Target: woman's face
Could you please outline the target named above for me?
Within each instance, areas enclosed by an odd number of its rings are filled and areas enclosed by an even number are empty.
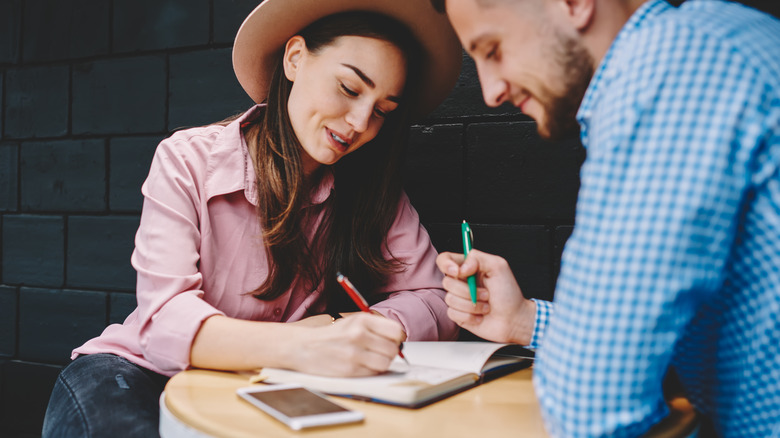
[[[405,84],[406,74],[406,62],[402,51],[390,42],[373,38],[356,36],[341,36],[315,53],[308,51],[302,37],[296,36],[289,40],[285,48],[284,63],[285,75],[293,84],[288,103],[289,116],[294,131],[305,152],[302,156],[305,174],[310,175],[321,165],[332,165],[344,156],[356,150],[376,136],[389,113],[396,109]]]

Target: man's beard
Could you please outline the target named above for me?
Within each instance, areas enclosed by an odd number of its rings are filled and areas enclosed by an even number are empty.
[[[578,40],[557,33],[550,47],[554,57],[553,62],[560,77],[554,79],[560,81],[562,92],[554,93],[548,88],[540,100],[545,111],[544,125],[539,124],[537,128],[541,137],[547,140],[558,140],[579,134],[579,126],[576,119],[577,112],[594,73],[593,58]]]

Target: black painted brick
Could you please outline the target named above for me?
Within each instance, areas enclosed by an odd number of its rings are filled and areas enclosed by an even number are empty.
[[[22,359],[57,364],[67,364],[70,360],[71,351],[88,340],[99,335],[106,326],[107,316],[107,293],[101,292],[30,288],[20,288],[19,335],[19,354]]]
[[[7,437],[5,436],[10,436],[10,419],[6,419],[6,414],[2,412],[3,408],[2,404],[5,399],[5,383],[4,378],[5,368],[9,361],[4,359],[0,358],[0,436]]]
[[[21,206],[24,211],[104,211],[106,207],[106,171],[105,142],[101,140],[65,140],[61,141],[23,143],[21,147]]]
[[[111,293],[109,299],[109,324],[116,323],[122,323],[125,319],[137,306],[137,302],[135,294],[131,293]]]
[[[214,32],[214,41],[218,43],[232,43],[241,24],[246,17],[259,3],[257,0],[214,0],[214,12],[213,16]]]
[[[541,225],[526,226],[522,225],[487,225],[471,223],[474,236],[474,248],[503,257],[507,260],[526,298],[534,298],[551,299],[552,293],[552,270],[550,264],[552,241],[551,232]]]
[[[553,232],[553,239],[554,263],[553,267],[554,271],[553,273],[556,283],[560,270],[562,254],[564,250],[565,244],[571,235],[574,229],[574,226],[557,226]]]
[[[64,223],[62,217],[56,216],[6,215],[3,219],[3,240],[2,244],[3,256],[3,264],[2,275],[4,283],[60,287],[63,283],[64,261]]]
[[[41,436],[41,429],[46,408],[54,382],[62,367],[18,361],[7,361],[0,371],[0,384],[7,388],[3,393],[0,402],[0,436],[11,438],[36,438]]]
[[[463,195],[463,166],[462,125],[438,125],[427,127],[414,127],[411,132],[411,136],[404,173],[405,187],[412,203],[419,213],[422,221],[452,221],[462,217]]]
[[[141,186],[148,173],[155,150],[162,137],[130,137],[128,138],[115,138],[110,141],[109,158],[110,175],[109,196],[109,207],[111,211],[121,211],[140,212],[144,198],[141,193]]]
[[[0,356],[12,357],[16,354],[17,316],[17,305],[18,297],[16,288],[5,286],[0,286]]]
[[[78,58],[106,54],[109,49],[109,14],[110,2],[103,0],[26,0],[24,16],[24,29],[23,60],[28,61],[46,61]]]
[[[136,217],[81,217],[71,216],[68,222],[68,239],[66,284],[71,287],[103,288],[125,290],[134,290],[136,275],[130,263],[130,259],[134,246],[134,238],[140,219]]]
[[[474,249],[503,257],[507,260],[526,298],[552,299],[552,269],[550,263],[552,240],[551,233],[542,225],[499,225],[470,223],[474,236]],[[448,251],[458,253],[463,253],[460,223],[433,223],[425,225],[438,252]]]
[[[5,84],[3,71],[0,71],[0,106],[4,101],[4,94],[3,96],[4,88],[4,84]],[[4,109],[0,107],[0,138],[4,137],[4,128],[3,119]]]
[[[53,386],[60,371],[61,366],[48,365],[18,361],[10,361],[5,363],[2,369],[3,394],[0,421],[0,433],[5,428],[5,434],[1,433],[0,435],[9,437],[26,438],[39,437],[41,432],[45,412]]]
[[[114,0],[113,19],[113,51],[120,52],[161,49],[206,44],[209,40],[209,0]]]
[[[449,251],[447,252],[463,253],[462,241],[460,232],[461,228],[461,222],[449,222],[451,223],[437,222],[424,223],[424,226],[428,232],[434,246],[439,253]]]
[[[505,123],[482,123],[470,125],[467,131],[467,213],[471,220],[486,222],[518,222],[545,223],[551,220],[573,223],[575,205],[579,181],[579,168],[584,157],[584,150],[578,141],[565,141],[556,143],[544,142],[537,135],[535,122],[509,122]]]
[[[212,123],[241,112],[250,107],[253,103],[240,86],[233,71],[231,57],[231,49],[221,49],[194,52],[170,56],[170,82],[169,117],[168,130],[174,130],[181,127]]]
[[[161,132],[165,127],[166,99],[166,69],[164,57],[159,56],[148,56],[98,61],[76,65],[73,72],[72,129],[75,134],[100,133],[128,133]]]
[[[3,0],[0,4],[0,64],[5,63],[14,63],[18,61],[20,43],[21,5],[21,0]]]
[[[17,211],[18,203],[18,144],[4,143],[0,145],[0,211]]]
[[[780,4],[775,0],[740,0],[739,2],[760,10],[770,14],[777,18],[780,18]]]
[[[69,68],[65,66],[46,66],[9,70],[6,73],[4,136],[8,137],[25,138],[62,136],[67,134],[68,128],[69,96],[69,87],[70,75]]]
[[[463,63],[459,78],[454,88],[445,100],[430,114],[428,118],[460,117],[465,117],[489,115],[493,116],[498,115],[506,115],[515,116],[519,118],[526,118],[526,116],[521,115],[518,110],[508,104],[501,105],[500,107],[494,108],[489,107],[484,103],[476,69],[474,63],[464,52],[463,57]]]

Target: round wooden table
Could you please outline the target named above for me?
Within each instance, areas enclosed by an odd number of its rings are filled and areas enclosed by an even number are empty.
[[[201,370],[188,370],[175,375],[168,383],[161,399],[160,431],[163,438],[188,437],[299,437],[303,435],[313,438],[327,437],[340,438],[358,437],[385,438],[414,437],[459,437],[476,438],[499,437],[547,437],[531,381],[532,369],[525,369],[468,390],[420,409],[409,409],[331,396],[335,402],[366,414],[364,423],[317,428],[299,432],[293,431],[238,397],[235,392],[237,388],[250,385],[248,374]],[[657,438],[690,437],[698,428],[696,415],[690,404],[683,398],[670,401],[671,415],[653,429],[651,436]]]
[[[161,426],[167,421],[176,421],[207,436],[220,437],[289,437],[304,434],[308,437],[349,437],[394,438],[415,436],[484,437],[517,436],[520,431],[523,436],[546,437],[531,381],[531,370],[526,369],[476,387],[420,409],[409,409],[337,397],[330,397],[338,404],[365,413],[365,422],[357,424],[318,428],[300,432],[293,431],[238,397],[235,392],[237,388],[250,385],[247,375],[203,370],[188,370],[175,375],[165,387],[163,406],[173,418],[162,418],[168,414],[161,412]],[[164,438],[169,435],[161,428]]]

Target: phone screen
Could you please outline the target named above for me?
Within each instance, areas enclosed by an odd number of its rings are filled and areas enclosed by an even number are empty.
[[[250,392],[248,395],[267,405],[272,407],[288,417],[297,417],[340,412],[349,412],[348,410],[331,402],[328,400],[304,388],[293,388],[280,390],[257,392]]]

